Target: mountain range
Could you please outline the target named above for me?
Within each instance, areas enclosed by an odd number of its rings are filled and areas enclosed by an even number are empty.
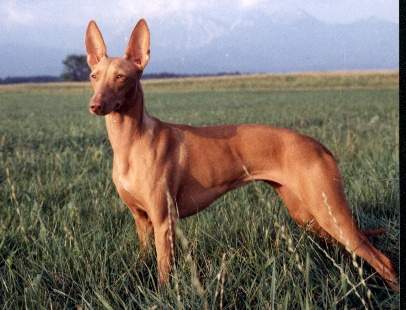
[[[197,74],[238,71],[244,73],[373,69],[396,69],[399,65],[399,24],[372,17],[347,24],[329,23],[319,20],[303,11],[277,12],[269,13],[257,10],[240,13],[231,12],[226,16],[206,12],[174,15],[164,20],[155,18],[148,21],[151,32],[151,59],[147,72],[197,73]],[[60,37],[57,33],[66,33],[65,29],[45,29],[40,33],[31,34],[22,42],[13,42],[11,38],[22,37],[20,33],[10,33],[6,36],[0,36],[0,77],[49,74],[58,75],[62,72],[62,61],[68,53],[84,54],[83,38],[86,25],[82,27],[72,28],[65,37]],[[113,56],[122,55],[133,24],[121,25],[105,36],[109,53]],[[47,44],[41,43],[43,37],[48,37]]]

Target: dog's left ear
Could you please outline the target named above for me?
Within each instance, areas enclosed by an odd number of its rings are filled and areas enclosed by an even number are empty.
[[[103,57],[107,57],[106,51],[106,47],[101,33],[96,23],[93,20],[89,22],[86,33],[85,42],[87,53],[87,61],[90,68],[93,68]]]
[[[138,22],[132,32],[127,49],[125,53],[125,58],[132,61],[136,66],[140,68],[141,72],[145,68],[148,63],[150,56],[150,33],[146,21],[142,19],[138,21]]]

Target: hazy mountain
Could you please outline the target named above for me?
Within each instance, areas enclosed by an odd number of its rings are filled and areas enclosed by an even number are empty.
[[[172,49],[170,43],[163,47],[164,53],[158,49],[152,50],[152,55],[155,59],[151,66],[151,70],[172,71],[191,73],[196,72],[202,73],[207,72],[230,71],[253,72],[276,72],[319,70],[369,69],[398,68],[399,47],[398,42],[398,25],[396,24],[371,18],[350,24],[330,24],[324,23],[303,12],[277,14],[269,15],[260,12],[256,12],[239,20],[227,28],[224,24],[220,24],[218,31],[214,30],[210,31],[203,20],[201,27],[192,32],[187,30],[177,30],[184,35],[184,40],[176,40],[171,43],[177,49]],[[212,39],[207,42],[195,42],[196,47],[188,47],[186,43],[203,37]],[[215,22],[210,20],[209,25]],[[160,42],[159,37],[154,37]]]
[[[258,72],[278,72],[320,70],[372,69],[398,68],[399,47],[398,43],[399,29],[398,24],[373,18],[362,20],[349,24],[335,24],[322,22],[302,11],[269,13],[259,10],[231,12],[225,16],[204,12],[172,17],[164,20],[148,20],[152,35],[151,61],[147,72],[204,73],[213,73],[223,71]],[[84,29],[75,29],[73,34],[65,38],[57,37],[52,29],[47,29],[42,33],[33,35],[32,40],[25,40],[24,44],[7,42],[5,36],[0,36],[0,76],[17,75],[60,74],[62,69],[62,59],[69,53],[84,53],[83,39]],[[110,55],[122,55],[128,37],[133,25],[127,25],[111,35],[105,37]],[[41,36],[49,36],[47,46],[41,45]],[[125,31],[127,38],[120,32]]]

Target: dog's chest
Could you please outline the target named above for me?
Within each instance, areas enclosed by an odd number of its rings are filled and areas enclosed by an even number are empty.
[[[123,175],[119,175],[117,181],[116,187],[120,188],[121,190],[126,192],[130,194],[131,192],[131,182],[129,178]]]
[[[115,185],[117,191],[120,197],[127,206],[132,207],[138,207],[142,205],[142,190],[140,182],[134,178],[129,174],[121,174],[113,170],[113,181]]]
[[[131,160],[119,160],[118,156],[113,159],[113,166],[112,177],[117,191],[120,197],[127,206],[140,208],[147,205],[151,197],[149,196],[155,191],[156,185],[156,175],[157,175],[155,162],[146,160],[147,156],[141,152],[136,155],[132,154]]]

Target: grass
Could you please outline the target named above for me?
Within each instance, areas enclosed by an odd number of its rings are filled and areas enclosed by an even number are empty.
[[[358,259],[363,271],[362,277],[353,265],[352,258],[339,246],[328,244],[296,227],[272,189],[261,183],[255,183],[224,195],[206,211],[179,222],[176,269],[171,286],[158,290],[157,285],[155,256],[153,251],[141,259],[131,216],[116,194],[111,178],[112,153],[106,135],[104,119],[88,115],[87,104],[91,93],[87,82],[70,84],[20,85],[0,87],[0,303],[5,309],[26,308],[151,308],[243,308],[276,309],[315,308],[360,308],[365,303],[371,308],[398,309],[399,295],[389,290],[372,268]],[[388,234],[372,239],[375,245],[399,264],[398,72],[363,73],[270,75],[224,78],[145,81],[146,105],[149,113],[167,121],[200,125],[224,123],[263,123],[292,128],[318,139],[336,155],[345,181],[345,189],[354,215],[362,229],[384,227]],[[362,282],[363,277],[371,292],[371,297]]]

